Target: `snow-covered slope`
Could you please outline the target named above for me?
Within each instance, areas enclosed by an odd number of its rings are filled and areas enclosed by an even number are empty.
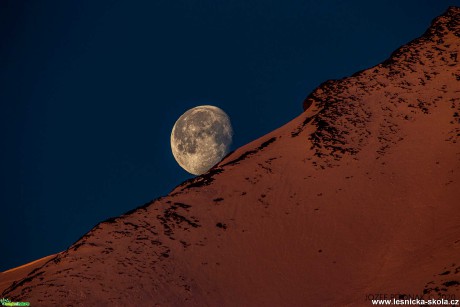
[[[277,130],[236,150],[207,173],[181,184],[169,194],[123,215],[100,223],[68,249],[30,272],[25,273],[2,292],[1,297],[32,302],[33,306],[91,306],[100,305],[127,306],[143,304],[149,306],[295,306],[370,305],[365,295],[384,294],[422,295],[438,298],[439,294],[460,295],[460,146],[460,69],[458,64],[460,48],[460,9],[453,7],[437,19],[422,37],[400,48],[385,62],[348,78],[325,82],[304,101],[305,112]]]

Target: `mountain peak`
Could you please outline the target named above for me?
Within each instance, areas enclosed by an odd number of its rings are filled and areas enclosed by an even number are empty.
[[[380,152],[387,150],[395,140],[390,140],[387,135],[392,134],[388,129],[396,129],[398,124],[391,124],[391,119],[385,119],[386,123],[382,123],[383,127],[378,131],[363,129],[373,116],[368,99],[376,94],[376,103],[381,105],[379,112],[385,112],[389,116],[411,120],[416,113],[428,114],[441,103],[440,98],[436,97],[433,89],[444,91],[446,86],[444,82],[448,71],[451,76],[458,81],[460,77],[457,67],[459,58],[460,16],[460,9],[456,7],[450,7],[447,12],[433,20],[432,24],[422,37],[418,38],[399,48],[384,62],[369,69],[358,72],[352,76],[337,80],[329,80],[322,84],[305,99],[303,104],[304,110],[308,110],[315,106],[317,111],[312,120],[317,129],[309,138],[316,150],[315,155],[319,157],[334,157],[330,161],[340,159],[344,154],[355,155],[368,142],[369,138],[377,136],[381,144]],[[314,162],[324,164],[324,160]],[[383,92],[385,97],[379,95]]]

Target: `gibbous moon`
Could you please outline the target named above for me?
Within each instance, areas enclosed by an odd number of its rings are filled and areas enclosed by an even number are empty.
[[[229,117],[224,111],[217,107],[208,105],[203,105],[191,109],[185,112],[176,122],[171,133],[171,146],[172,152],[178,164],[188,172],[195,175],[200,175],[206,172],[221,160],[229,151],[232,141],[233,131]]]

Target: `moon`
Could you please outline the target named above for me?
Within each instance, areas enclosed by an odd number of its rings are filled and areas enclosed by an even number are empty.
[[[173,155],[180,166],[188,172],[195,175],[200,175],[205,173],[222,159],[229,151],[233,135],[233,131],[230,119],[226,113],[221,109],[217,107],[209,105],[205,105],[195,107],[187,111],[176,121],[171,133],[171,147]]]

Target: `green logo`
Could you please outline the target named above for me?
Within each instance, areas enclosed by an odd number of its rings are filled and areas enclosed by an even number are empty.
[[[13,302],[10,300],[5,298],[1,298],[0,301],[0,305],[3,306],[30,306],[30,303],[28,302]]]

